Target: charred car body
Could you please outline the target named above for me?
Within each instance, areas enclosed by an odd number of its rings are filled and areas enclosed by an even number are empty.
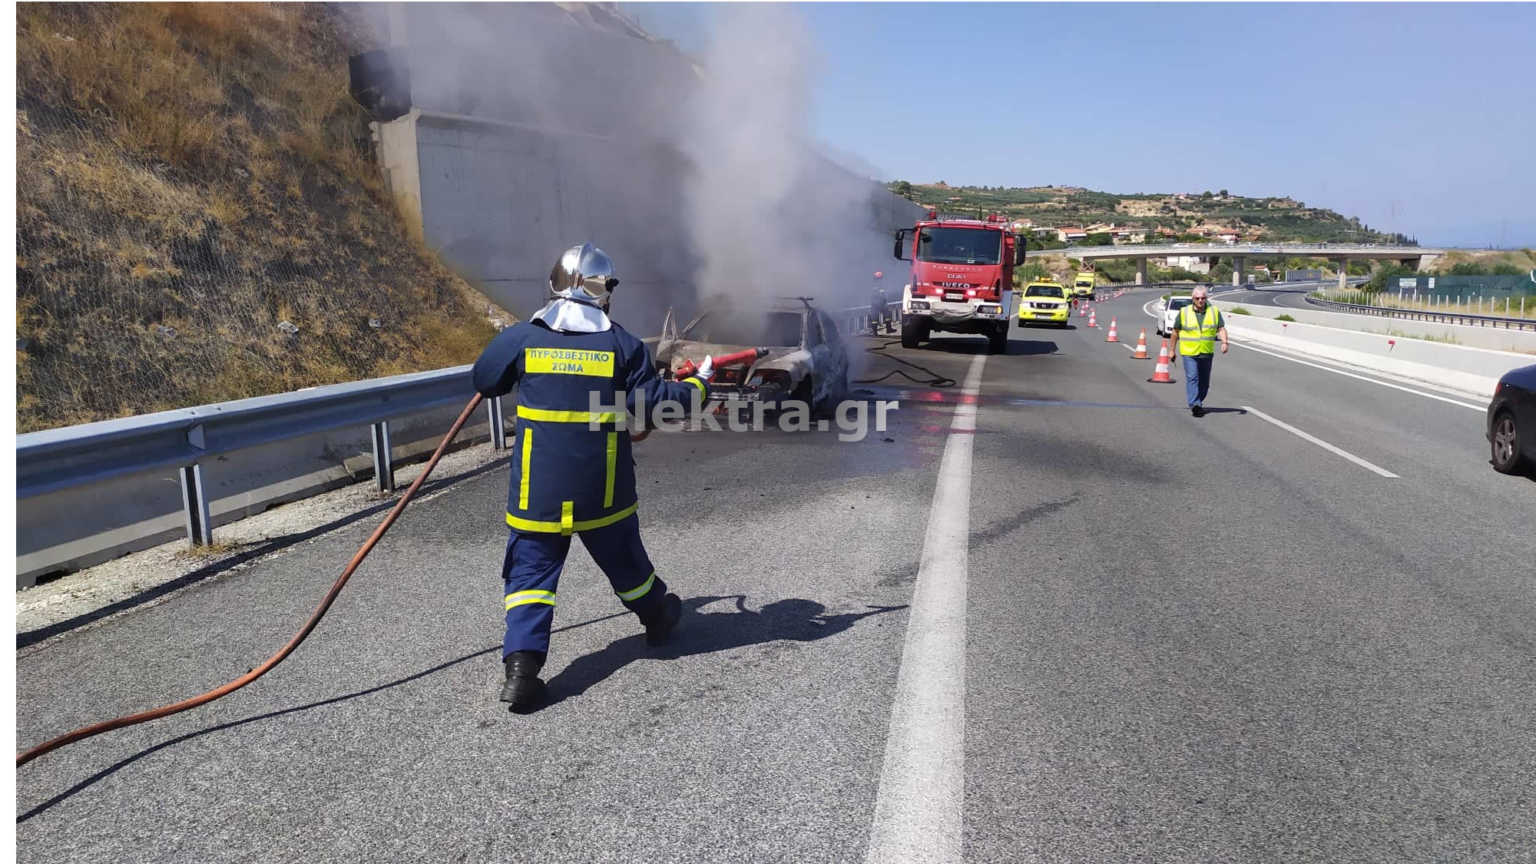
[[[769,352],[752,363],[719,368],[710,384],[711,398],[727,401],[738,400],[776,406],[788,400],[803,401],[816,414],[829,416],[848,391],[849,360],[847,346],[833,319],[805,297],[766,305],[713,304],[680,328],[669,312],[654,352],[659,373],[668,378],[684,364],[697,364],[706,356],[717,356],[755,347],[766,347]]]

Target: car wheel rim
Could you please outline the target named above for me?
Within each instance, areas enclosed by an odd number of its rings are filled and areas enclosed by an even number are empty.
[[[1507,417],[1499,421],[1495,428],[1494,443],[1496,459],[1502,464],[1507,464],[1513,456],[1515,443],[1515,431],[1513,422]]]

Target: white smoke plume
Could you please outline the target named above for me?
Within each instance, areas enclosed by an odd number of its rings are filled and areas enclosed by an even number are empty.
[[[623,280],[614,300],[615,317],[636,333],[654,334],[668,305],[686,320],[702,295],[745,300],[808,295],[830,310],[868,302],[874,270],[886,271],[886,290],[899,294],[901,266],[890,258],[890,230],[911,223],[911,214],[870,178],[844,170],[819,153],[811,141],[810,106],[817,65],[810,35],[794,7],[747,3],[719,9],[700,68],[666,44],[647,38],[607,4],[364,4],[390,42],[403,47],[410,68],[413,102],[424,112],[479,117],[502,126],[420,127],[423,222],[430,242],[508,309],[525,315],[542,302],[547,269],[564,246],[588,239],[613,254]]]
[[[844,170],[819,153],[812,139],[809,113],[820,62],[801,16],[793,7],[770,4],[739,4],[719,11],[703,62],[703,82],[687,105],[685,120],[689,133],[681,143],[694,167],[685,184],[689,226],[700,261],[696,280],[703,297],[770,299],[777,297],[811,295],[833,309],[867,302],[876,269],[890,270],[890,215],[879,214],[880,197],[890,197],[871,180]]]

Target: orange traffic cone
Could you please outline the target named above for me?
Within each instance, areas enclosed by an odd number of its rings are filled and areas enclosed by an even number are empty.
[[[1176,383],[1171,376],[1170,355],[1168,341],[1164,338],[1160,351],[1153,377],[1147,380],[1152,383]]]
[[[1086,326],[1089,328],[1096,328],[1096,310],[1090,309],[1089,316],[1089,320]]]
[[[1117,321],[1113,316],[1107,337],[1105,341],[1108,343],[1118,343],[1119,341],[1117,334]]]
[[[1137,345],[1132,355],[1132,359],[1149,359],[1145,336],[1145,329],[1142,328],[1139,336]]]

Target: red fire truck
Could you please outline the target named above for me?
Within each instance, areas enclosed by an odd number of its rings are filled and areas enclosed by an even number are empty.
[[[893,255],[898,259],[912,262],[910,281],[904,288],[901,318],[903,347],[915,348],[937,331],[987,335],[991,353],[1005,352],[1011,317],[1013,268],[1023,263],[1026,249],[1025,237],[1011,233],[1001,216],[992,214],[983,219],[941,218],[932,210],[912,228],[897,231]],[[911,255],[905,254],[911,237]]]

